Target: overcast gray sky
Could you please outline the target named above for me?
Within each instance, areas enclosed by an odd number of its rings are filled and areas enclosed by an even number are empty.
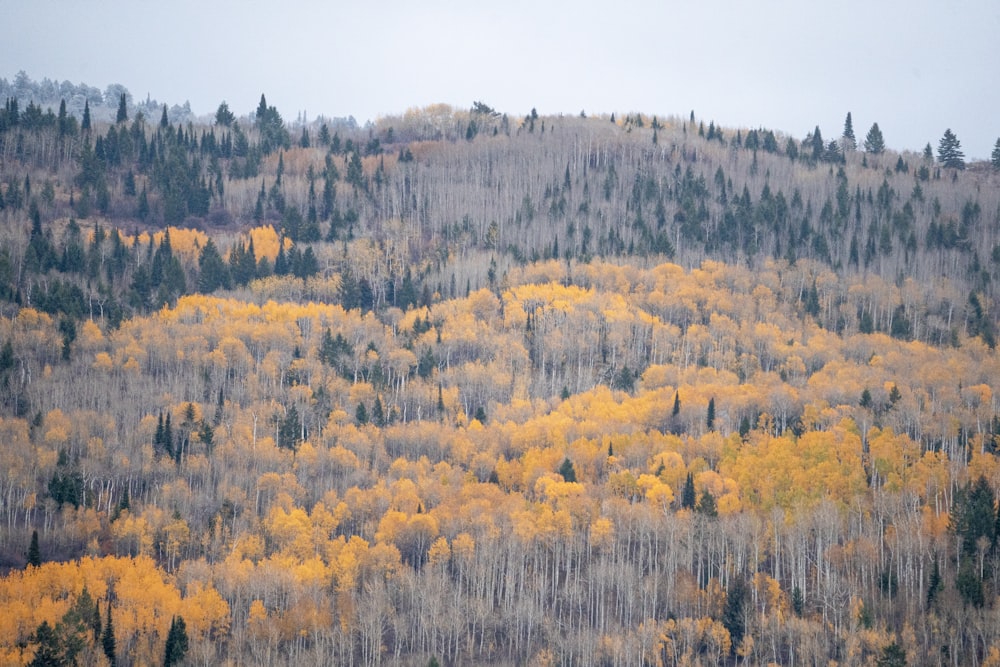
[[[360,123],[440,101],[464,108],[479,100],[515,117],[536,108],[540,114],[631,112],[686,116],[689,112],[727,127],[767,127],[801,137],[818,125],[826,138],[839,137],[847,111],[851,111],[858,140],[877,121],[890,148],[919,150],[929,141],[935,149],[946,127],[956,132],[967,158],[988,158],[1000,133],[1000,2],[996,0],[700,0],[696,2],[609,0],[476,2],[468,0],[387,0],[377,3],[175,0],[0,0],[0,76],[11,80],[22,69],[33,79],[67,80],[99,87],[121,82],[138,98],[152,97],[169,105],[189,101],[195,113],[211,114],[224,99],[237,114],[251,113],[263,92],[285,118],[353,115]]]

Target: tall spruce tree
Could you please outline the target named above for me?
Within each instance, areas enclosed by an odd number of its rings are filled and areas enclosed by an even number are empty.
[[[560,466],[558,472],[566,482],[576,482],[577,480],[574,466],[571,460],[567,456]]]
[[[864,148],[867,153],[874,154],[879,154],[885,151],[885,145],[883,135],[876,121],[871,127],[864,141]]]
[[[842,138],[842,145],[845,150],[854,150],[857,146],[853,125],[851,112],[848,112],[846,116]]]
[[[1000,171],[1000,138],[998,138],[992,152],[991,157],[991,163],[994,169]]]
[[[181,616],[173,617],[166,641],[164,659],[164,667],[170,667],[181,663],[188,650],[188,639],[185,622]]]
[[[686,476],[681,498],[681,508],[694,509],[696,504],[696,492],[693,478],[693,474],[689,472]]]
[[[116,123],[119,124],[127,122],[128,118],[126,95],[123,91],[120,96],[119,104],[116,116]]]
[[[955,134],[949,129],[945,130],[938,147],[938,160],[944,167],[962,170],[965,166],[964,154],[961,150],[960,142]]]
[[[107,611],[103,631],[101,637],[101,644],[103,652],[108,659],[111,666],[115,667],[116,663],[116,642],[111,611],[111,603],[109,599],[107,606]]]
[[[39,542],[38,531],[33,529],[27,556],[27,565],[36,567],[40,566],[42,562]]]

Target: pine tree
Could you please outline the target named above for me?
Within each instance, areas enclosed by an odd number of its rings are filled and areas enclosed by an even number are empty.
[[[566,482],[576,482],[577,480],[574,466],[571,460],[567,456],[562,463],[558,471]]]
[[[171,413],[168,411],[165,418],[162,439],[162,446],[167,455],[173,458],[175,457],[174,440],[171,422]]]
[[[881,154],[885,149],[885,145],[882,133],[877,123],[873,123],[873,124],[865,138],[864,147],[866,152],[872,154]]]
[[[822,159],[826,147],[819,127],[817,125],[809,138],[809,144],[812,149],[812,159],[817,161]]]
[[[29,667],[57,667],[64,664],[59,647],[59,639],[57,633],[47,621],[43,621],[36,630],[33,639],[37,646],[34,657]]]
[[[845,150],[856,150],[857,144],[854,132],[851,112],[848,112],[845,121],[842,139],[842,144]]]
[[[81,122],[81,130],[85,132],[90,131],[91,127],[91,116],[89,106],[89,100],[86,100]]]
[[[213,240],[209,238],[202,250],[199,260],[199,266],[198,291],[204,294],[210,293],[220,288],[228,289],[231,283],[229,269],[220,254]]]
[[[714,496],[705,487],[697,504],[696,511],[699,513],[709,517],[717,517],[717,508]]]
[[[171,667],[181,662],[188,650],[188,640],[185,622],[181,616],[173,617],[166,641],[164,659],[164,667]]]
[[[235,120],[235,116],[228,106],[227,102],[222,101],[217,109],[215,117],[215,121],[218,126],[231,127]]]
[[[111,603],[109,599],[107,606],[107,612],[103,630],[101,637],[101,644],[104,654],[108,659],[112,667],[116,666],[116,642],[111,611]]]
[[[295,450],[302,439],[301,434],[301,421],[296,406],[292,405],[288,410],[284,419],[280,422],[278,436],[278,447]]]
[[[116,117],[116,123],[120,124],[125,122],[128,120],[126,95],[123,91],[120,96],[120,99]]]
[[[882,654],[878,659],[876,663],[878,667],[904,667],[907,663],[905,650],[894,641],[883,648]]]
[[[724,612],[722,621],[724,626],[729,632],[731,640],[731,646],[734,653],[742,641],[746,628],[744,612],[744,608],[747,596],[747,585],[745,579],[741,576],[736,576],[731,583],[727,592]]]
[[[686,477],[681,499],[681,507],[687,509],[694,509],[696,502],[696,492],[693,479],[693,475],[689,472]]]
[[[58,124],[59,136],[62,137],[66,136],[70,130],[70,126],[65,99],[61,99],[58,116]]]
[[[960,142],[956,136],[949,128],[945,132],[939,143],[938,150],[938,160],[944,167],[957,169],[961,170],[965,168],[964,154],[961,150]]]
[[[991,155],[991,163],[994,169],[1000,171],[1000,138],[998,138],[995,145]]]
[[[931,573],[927,591],[926,606],[928,610],[932,607],[937,596],[943,587],[943,583],[937,558],[935,558],[933,565],[933,569]]]
[[[710,431],[714,429],[714,424],[716,413],[715,405],[715,401],[714,397],[711,397],[708,404],[706,420],[706,429]]]
[[[38,532],[37,530],[33,530],[27,555],[27,565],[36,567],[40,566],[42,562],[39,541]]]

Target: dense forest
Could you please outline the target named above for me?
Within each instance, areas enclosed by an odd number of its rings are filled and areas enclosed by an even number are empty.
[[[856,135],[850,112],[842,128],[795,137],[767,128],[724,128],[697,116],[503,114],[486,104],[417,108],[361,126],[350,119],[285,120],[262,94],[257,111],[240,118],[224,101],[210,118],[131,95],[119,86],[100,90],[21,78],[0,87],[0,478],[0,662],[5,664],[684,665],[707,664],[1000,665],[1000,361],[995,350],[1000,316],[1000,139],[991,162],[967,163],[951,130],[920,153],[894,152],[876,122]]]

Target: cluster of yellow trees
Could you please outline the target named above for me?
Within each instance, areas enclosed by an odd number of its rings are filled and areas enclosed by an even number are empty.
[[[274,664],[497,663],[663,665],[725,662],[865,664],[903,652],[912,662],[991,663],[1000,657],[997,542],[982,541],[975,560],[984,603],[972,602],[958,586],[962,541],[949,526],[959,491],[981,477],[996,490],[1000,475],[995,453],[997,356],[975,337],[941,348],[875,334],[822,329],[805,310],[801,286],[819,284],[822,303],[902,302],[909,287],[831,279],[817,264],[772,262],[761,273],[709,261],[697,269],[554,261],[511,270],[496,287],[420,308],[365,313],[287,296],[332,291],[338,278],[268,278],[235,295],[182,297],[175,305],[109,330],[98,320],[83,323],[66,359],[57,321],[28,307],[0,323],[0,342],[9,342],[13,361],[3,373],[3,396],[19,386],[39,413],[1,418],[0,537],[9,570],[0,581],[0,662],[27,665],[38,652],[38,628],[44,621],[69,640],[67,614],[85,590],[113,621],[119,665],[159,662],[173,617],[185,619],[193,663]],[[83,654],[92,665],[107,659],[95,636],[85,635]],[[41,564],[23,566],[33,527],[37,527]]]

